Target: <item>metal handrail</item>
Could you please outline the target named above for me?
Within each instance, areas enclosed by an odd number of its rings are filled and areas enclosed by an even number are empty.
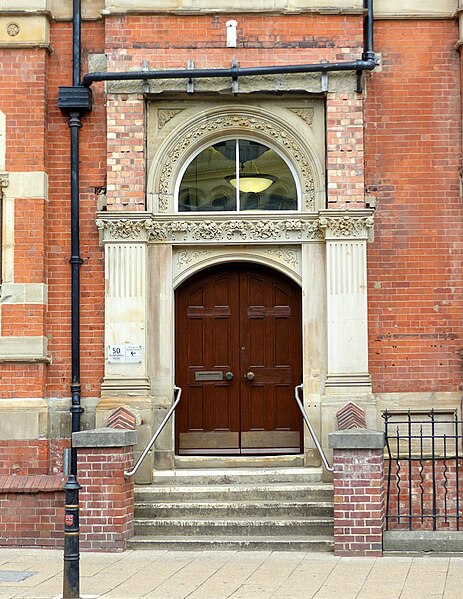
[[[301,400],[299,395],[299,391],[303,389],[303,385],[301,384],[295,387],[295,398],[301,412],[303,418],[311,435],[315,445],[319,453],[325,468],[328,472],[334,472],[334,468],[330,464],[319,441],[314,429],[311,424],[308,416],[304,408]]]
[[[157,439],[167,423],[174,412],[181,398],[182,390],[180,387],[174,386],[173,389],[176,396],[174,402],[166,415],[156,431],[150,440],[145,449],[141,455],[132,469],[128,471],[124,471],[124,477],[129,478],[135,475],[139,467],[143,461]]]

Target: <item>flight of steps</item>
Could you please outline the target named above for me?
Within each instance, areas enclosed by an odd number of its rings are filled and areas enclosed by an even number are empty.
[[[130,549],[251,549],[307,551],[333,551],[333,489],[331,484],[322,482],[320,469],[287,468],[241,468],[156,471],[153,485],[135,487],[135,536],[127,543]]]

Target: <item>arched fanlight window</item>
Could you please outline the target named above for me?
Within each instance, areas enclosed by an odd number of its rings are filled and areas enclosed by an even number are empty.
[[[201,211],[271,211],[286,210],[293,211],[298,209],[298,193],[294,175],[285,160],[273,149],[259,142],[245,139],[228,139],[209,146],[198,153],[187,166],[183,174],[178,191],[178,212]]]

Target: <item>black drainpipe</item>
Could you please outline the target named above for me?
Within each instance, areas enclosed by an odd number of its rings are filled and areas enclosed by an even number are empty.
[[[364,71],[372,71],[377,65],[373,49],[373,0],[364,0],[365,15],[364,20],[364,50],[361,60],[332,63],[327,62],[310,64],[262,66],[241,68],[237,66],[215,69],[197,69],[92,73],[80,78],[81,62],[81,0],[73,0],[73,60],[72,87],[59,87],[58,106],[69,118],[71,145],[71,256],[69,261],[71,265],[71,404],[72,433],[80,430],[81,402],[80,361],[80,268],[81,264],[79,236],[79,131],[82,125],[81,119],[82,115],[92,110],[92,95],[90,87],[94,82],[108,81],[166,79],[184,79],[230,77],[234,81],[245,76],[303,73],[355,71],[357,75],[357,91],[361,92],[361,76]],[[66,485],[64,566],[63,581],[63,599],[78,599],[80,595],[79,566],[79,492],[80,486],[77,481],[77,450],[71,446],[71,457],[70,474]]]
[[[73,0],[73,49],[72,87],[59,88],[58,104],[60,109],[69,116],[71,163],[71,256],[69,260],[71,267],[71,397],[71,432],[80,431],[80,418],[83,411],[81,404],[80,359],[80,268],[82,261],[80,254],[79,223],[79,131],[82,125],[81,116],[92,108],[90,90],[83,93],[80,85],[81,69],[81,0]],[[80,595],[80,579],[79,562],[80,558],[79,535],[79,492],[80,486],[77,479],[77,451],[71,442],[71,451],[70,470],[65,489],[64,563],[63,576],[63,599],[78,599]]]

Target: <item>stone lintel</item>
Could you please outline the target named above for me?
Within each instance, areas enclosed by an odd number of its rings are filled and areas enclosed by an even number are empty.
[[[106,427],[85,431],[74,432],[72,435],[72,441],[73,447],[80,448],[85,448],[122,447],[135,446],[137,443],[137,431],[133,430],[125,430]]]
[[[351,429],[343,431],[335,431],[328,434],[329,447],[333,449],[383,449],[385,445],[385,437],[384,432],[365,429]]]
[[[232,81],[230,77],[210,78],[198,78],[194,80],[194,91],[198,93],[220,94],[222,98],[226,94],[247,94],[259,92],[320,93],[325,92],[320,73],[296,73],[291,74],[244,76],[238,78],[238,89],[236,93],[232,90]],[[106,90],[108,94],[143,94],[149,85],[149,94],[176,93],[184,93],[187,89],[188,79],[172,79],[121,81],[106,82]],[[356,77],[355,72],[329,72],[326,79],[327,91],[333,93],[354,92],[356,84]]]

